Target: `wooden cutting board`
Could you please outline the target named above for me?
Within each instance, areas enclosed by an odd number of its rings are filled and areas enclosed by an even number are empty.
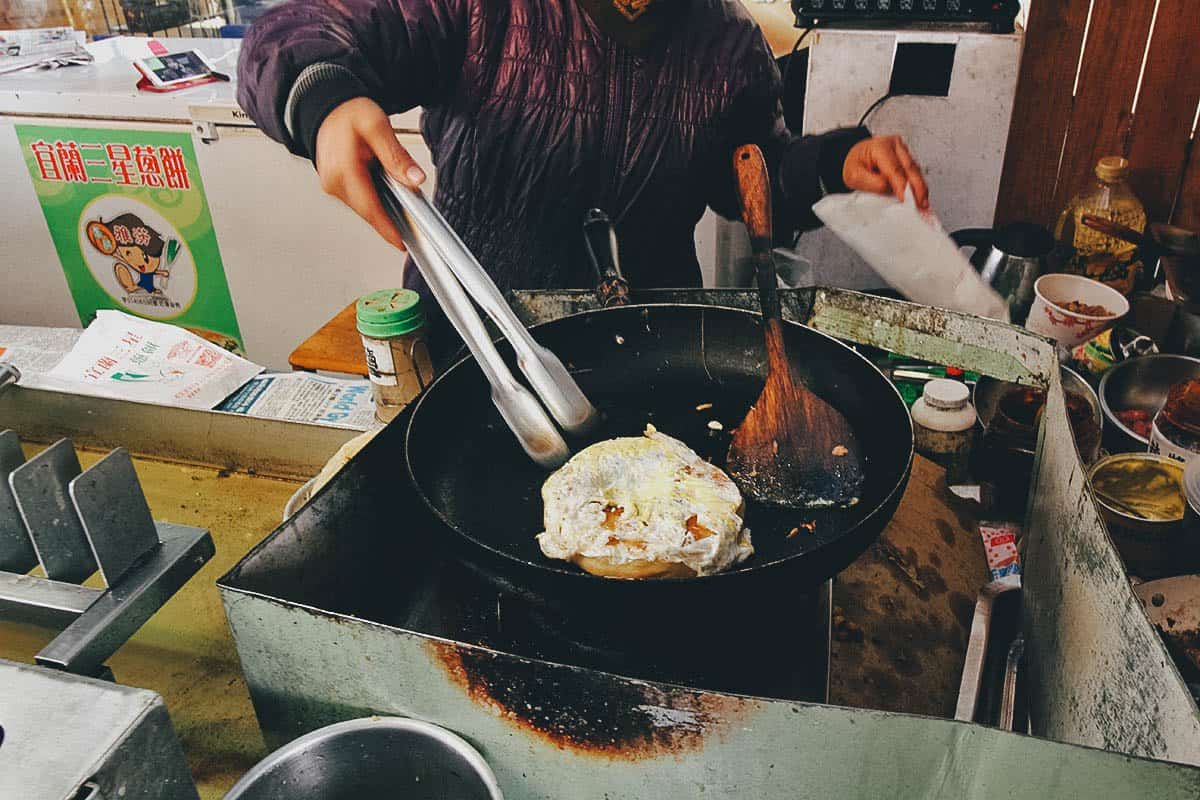
[[[943,468],[917,455],[906,492],[891,522],[876,543],[835,579],[833,594],[835,613],[830,672],[830,700],[831,704],[945,717],[953,717],[976,596],[989,577],[978,525],[978,504],[961,499],[948,490]]]

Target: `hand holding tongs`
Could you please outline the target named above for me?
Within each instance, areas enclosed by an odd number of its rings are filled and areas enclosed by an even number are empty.
[[[384,206],[389,212],[431,292],[472,353],[491,387],[493,402],[527,454],[544,468],[557,468],[571,456],[567,444],[546,413],[546,409],[569,434],[579,434],[587,430],[596,418],[596,411],[557,356],[536,342],[514,313],[488,275],[456,233],[420,190],[411,189],[379,170],[375,177]],[[467,294],[481,306],[514,348],[520,369],[546,408],[513,376],[496,349]]]

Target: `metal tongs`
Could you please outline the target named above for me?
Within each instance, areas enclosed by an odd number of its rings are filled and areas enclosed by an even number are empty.
[[[571,456],[568,445],[545,411],[570,435],[586,433],[597,417],[594,408],[558,357],[537,342],[516,316],[482,266],[421,190],[410,189],[382,171],[375,171],[376,183],[383,201],[433,295],[474,356],[490,386],[494,404],[526,452],[538,464],[548,469],[557,468]],[[514,349],[519,368],[545,407],[513,375],[496,349],[467,294],[488,314]]]

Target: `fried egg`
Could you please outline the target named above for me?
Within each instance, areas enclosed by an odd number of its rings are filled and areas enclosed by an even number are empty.
[[[542,552],[549,558],[571,561],[587,571],[601,576],[627,578],[678,577],[713,574],[742,561],[753,553],[749,530],[743,527],[744,502],[737,487],[722,470],[706,462],[683,443],[648,426],[642,437],[624,437],[602,441],[581,451],[547,479],[542,489],[545,531],[536,536]]]

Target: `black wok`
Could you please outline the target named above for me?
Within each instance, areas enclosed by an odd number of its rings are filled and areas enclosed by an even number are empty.
[[[588,575],[569,563],[544,558],[534,538],[542,529],[541,486],[549,474],[530,462],[491,404],[488,385],[472,358],[461,361],[440,376],[416,402],[406,433],[407,471],[420,496],[441,522],[458,556],[503,589],[571,615],[590,614],[596,619],[660,625],[665,614],[674,619],[720,609],[773,614],[766,601],[785,615],[789,597],[813,589],[849,564],[875,540],[895,510],[907,482],[913,455],[913,433],[908,412],[896,389],[868,360],[838,341],[798,324],[787,324],[786,343],[798,373],[810,388],[848,416],[862,446],[866,481],[861,501],[850,509],[788,510],[748,503],[745,515],[756,553],[726,574],[681,579],[617,580]],[[604,418],[586,441],[572,442],[574,450],[609,437],[639,435],[648,421],[722,467],[731,435],[762,387],[766,369],[759,315],[739,310],[691,305],[657,305],[608,308],[579,314],[533,327],[534,337],[561,357]],[[499,348],[512,367],[512,351],[502,342]],[[721,422],[723,431],[710,430],[711,420]]]

